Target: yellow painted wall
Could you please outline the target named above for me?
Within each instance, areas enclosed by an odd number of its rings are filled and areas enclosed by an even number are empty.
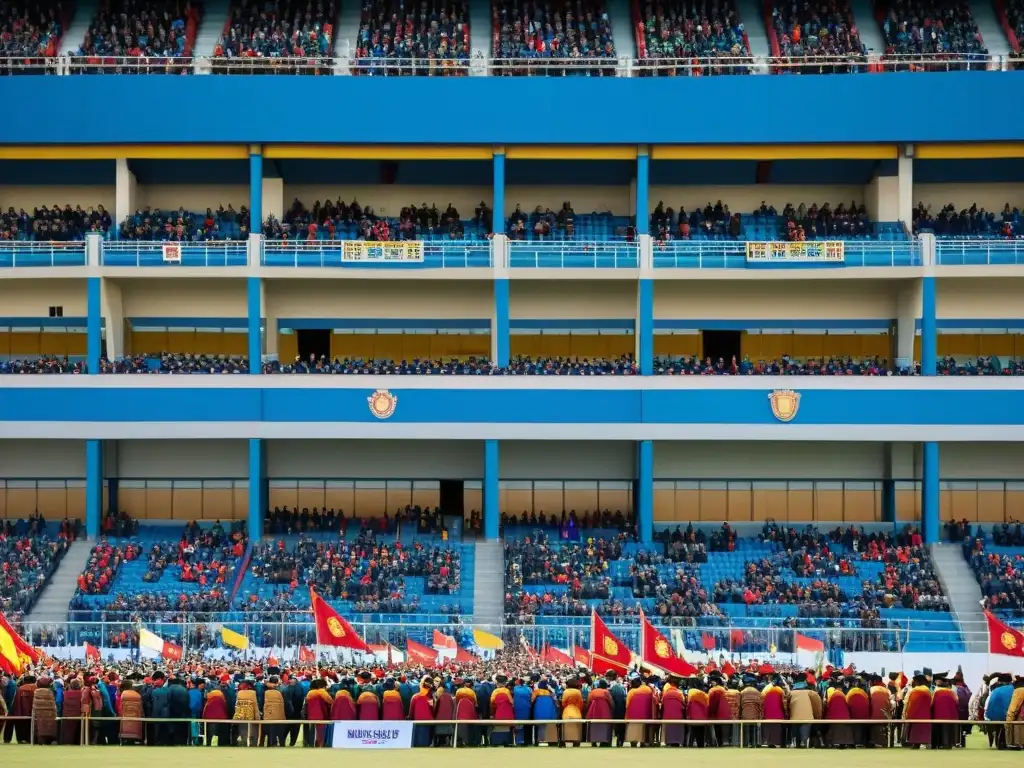
[[[225,333],[221,331],[131,331],[128,350],[130,354],[153,354],[163,352],[172,352],[182,354],[228,355],[244,355],[248,354],[246,333]]]
[[[49,520],[60,520],[66,517],[73,519],[85,519],[85,492],[84,481],[70,481],[66,484],[54,481],[20,482],[12,481],[10,486],[0,481],[0,519],[15,519],[26,518],[37,511]]]
[[[887,334],[870,335],[864,334],[849,335],[809,334],[755,334],[743,333],[741,340],[742,354],[753,360],[762,359],[778,359],[784,356],[800,358],[837,356],[870,357],[876,356],[886,358],[891,357],[891,341]]]
[[[207,487],[198,483],[174,484],[166,483],[159,487],[143,487],[130,483],[123,483],[118,494],[119,507],[135,517],[144,520],[234,520],[248,518],[248,488],[245,484],[235,485],[220,483]]]
[[[635,336],[629,335],[542,334],[513,334],[511,338],[510,351],[513,356],[548,357],[615,357],[635,353]]]
[[[55,205],[62,207],[69,204],[73,207],[82,206],[84,210],[90,206],[94,208],[100,205],[104,206],[110,214],[114,215],[116,191],[114,185],[76,186],[34,186],[0,185],[0,206],[5,210],[11,206],[18,210],[23,208],[31,214],[33,208],[44,206],[51,207]]]
[[[349,358],[407,360],[415,358],[448,359],[490,355],[490,335],[436,335],[414,334],[331,334],[331,355],[336,358]],[[297,354],[297,336],[282,334],[281,340],[289,336],[294,347],[294,354],[288,358],[281,356],[282,361],[293,359]]]
[[[392,318],[489,319],[493,313],[493,291],[489,282],[453,280],[274,280],[267,281],[265,291],[268,317],[285,318]],[[242,285],[241,294],[242,309],[240,316],[245,316],[245,291]]]
[[[63,357],[70,356],[84,356],[87,352],[87,335],[83,332],[22,332],[0,332],[0,357],[11,358],[21,358],[45,356]]]

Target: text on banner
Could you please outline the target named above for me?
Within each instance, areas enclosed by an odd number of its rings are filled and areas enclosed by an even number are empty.
[[[365,241],[345,241],[343,249],[342,258],[343,262],[389,262],[422,263],[424,259],[424,249],[422,241],[379,242]]]
[[[356,721],[337,721],[333,726],[332,747],[342,749],[404,749],[411,748],[414,723],[403,721]]]
[[[746,258],[748,262],[803,262],[844,263],[844,243],[840,241],[816,241],[796,242],[775,241],[771,242],[746,242]]]

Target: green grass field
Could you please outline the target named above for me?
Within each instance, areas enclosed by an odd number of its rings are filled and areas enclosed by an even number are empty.
[[[64,747],[0,745],[0,764],[5,768],[30,768],[64,762],[80,764],[85,760],[107,768],[139,768],[140,762],[153,765],[175,765],[177,761],[187,762],[190,768],[280,768],[283,762],[301,761],[303,768],[335,767],[342,761],[348,766],[372,768],[380,764],[381,752],[348,750],[344,755],[335,750],[230,748]],[[755,751],[735,749],[682,750],[661,748],[644,750],[642,758],[645,768],[677,766],[682,762],[700,759],[714,761],[717,768],[743,768],[755,760],[758,768],[787,768],[796,760],[835,762],[841,768],[871,768],[881,761],[898,764],[900,768],[936,768],[961,767],[972,761],[985,768],[998,768],[1023,765],[1020,752],[988,750],[985,738],[975,734],[969,740],[967,750],[938,751],[900,749],[887,751],[862,749],[841,751],[773,749],[761,748]],[[600,750],[599,756],[589,749],[535,747],[516,750],[497,748],[417,750],[407,756],[409,760],[445,761],[447,768],[505,768],[512,761],[528,760],[533,768],[593,768],[595,756],[602,766],[625,767],[636,761],[638,756],[628,748]]]

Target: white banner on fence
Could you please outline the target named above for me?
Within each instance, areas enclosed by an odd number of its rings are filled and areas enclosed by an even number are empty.
[[[404,749],[411,748],[414,723],[405,721],[354,722],[350,721],[339,721],[334,724],[333,731],[332,747],[343,749]]]
[[[746,242],[746,257],[748,262],[801,262],[844,263],[844,241],[758,242]]]
[[[420,263],[424,261],[424,242],[416,241],[382,242],[362,241],[346,241],[343,246],[342,262],[407,262]]]
[[[181,264],[182,250],[180,244],[175,243],[173,244],[164,244],[162,247],[162,256],[165,263]]]

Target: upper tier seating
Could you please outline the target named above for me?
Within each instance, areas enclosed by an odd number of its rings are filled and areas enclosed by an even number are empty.
[[[77,536],[77,525],[66,520],[59,524],[47,523],[39,514],[26,520],[6,520],[0,527],[0,612],[10,620],[20,620],[22,615],[29,612],[54,573],[72,541]]]
[[[508,368],[497,368],[486,359],[472,356],[464,359],[436,360],[416,359],[396,361],[390,360],[336,359],[314,358],[289,362],[270,361],[264,364],[264,373],[363,375],[601,375],[632,375],[636,373],[635,365],[629,356],[614,359],[573,357],[555,358],[512,357]]]
[[[100,205],[95,208],[91,206],[84,209],[80,206],[72,208],[68,203],[62,208],[58,205],[49,208],[45,206],[33,209],[31,214],[23,208],[17,211],[11,206],[4,212],[0,211],[0,241],[78,241],[84,240],[86,232],[98,232],[106,236],[112,225],[111,215]]]
[[[281,4],[270,4],[256,0],[243,0],[233,7],[223,33],[214,50],[214,58],[234,58],[239,57],[272,59],[293,57],[310,59],[330,57],[333,53],[333,31],[337,22],[338,14],[335,2],[318,2],[314,4],[297,0]]]
[[[505,231],[511,240],[524,241],[551,241],[574,240],[589,241],[596,240],[631,239],[635,236],[630,217],[614,215],[610,212],[604,213],[577,214],[568,200],[557,212],[539,205],[528,215],[518,203],[515,210],[506,221]]]
[[[69,9],[59,3],[46,4],[0,1],[0,57],[55,57],[60,51],[61,37],[69,19]]]
[[[99,63],[108,58],[148,58],[165,59],[191,56],[197,30],[202,17],[201,5],[179,0],[103,0],[78,52],[79,56],[87,58],[92,63]]]
[[[985,606],[1001,619],[1014,626],[1024,626],[1024,531],[1020,522],[993,525],[990,530],[978,525],[973,535],[966,521],[960,528],[967,533],[962,538],[963,554],[978,578]]]
[[[193,213],[182,208],[166,211],[148,206],[138,210],[123,222],[118,231],[118,238],[124,240],[192,242],[234,240],[246,240],[249,234],[249,215],[247,207],[243,206],[237,212],[230,203],[226,209],[222,206],[216,211],[208,208],[204,214]]]
[[[860,39],[852,10],[847,0],[816,0],[816,2],[802,3],[792,0],[773,6],[770,32],[774,54],[799,60],[836,62],[840,65],[826,67],[823,71],[843,71],[842,62],[863,62],[866,51]]]
[[[527,60],[526,68],[502,69],[501,74],[589,75],[614,75],[614,66],[601,66],[601,59],[614,60],[616,56],[613,34],[606,9],[601,2],[590,2],[562,0],[558,2],[533,2],[521,4],[506,0],[493,6],[493,57],[498,60],[511,59]],[[556,67],[547,66],[546,60],[561,60],[565,62]]]
[[[968,3],[949,2],[945,0],[894,0],[879,6],[887,54],[907,55],[922,54],[941,54],[978,55],[988,53]]]
[[[402,207],[398,217],[378,216],[370,205],[364,208],[355,198],[349,205],[339,197],[336,201],[315,201],[311,209],[296,198],[282,220],[272,216],[268,217],[263,226],[263,235],[270,240],[304,241],[364,239],[374,241],[424,240],[431,241],[454,240],[485,240],[491,229],[491,210],[483,203],[477,207],[472,220],[463,220],[458,210],[449,204],[442,212],[436,204]]]
[[[656,3],[634,3],[638,56],[643,59],[670,60],[684,60],[694,65],[705,65],[696,69],[696,74],[748,72],[750,60],[749,41],[733,1],[685,3],[680,0]],[[659,69],[656,74],[665,74]]]
[[[408,5],[392,0],[364,0],[356,48],[356,63],[353,74],[382,75],[420,75],[427,76],[468,74],[470,51],[469,11],[465,2],[445,2],[441,0],[426,0]]]
[[[985,238],[1000,238],[1013,239],[1024,237],[1020,208],[1006,203],[1002,211],[998,213],[979,208],[976,204],[958,211],[954,205],[948,204],[933,214],[930,207],[920,203],[913,210],[913,233],[932,232],[939,238],[960,239]]]

